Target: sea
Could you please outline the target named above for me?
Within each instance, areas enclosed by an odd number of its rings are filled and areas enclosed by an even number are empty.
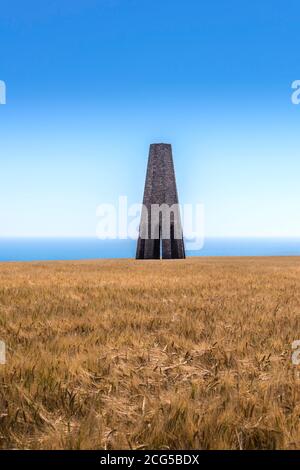
[[[96,238],[0,238],[0,261],[4,262],[27,261],[68,260],[122,258],[135,258],[136,242],[132,240],[100,240]],[[199,250],[187,251],[187,256],[300,256],[300,238],[207,238],[204,242],[203,248]]]

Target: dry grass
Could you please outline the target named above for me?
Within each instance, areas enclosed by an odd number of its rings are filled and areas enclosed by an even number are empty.
[[[168,449],[191,448],[207,449],[300,448],[300,381],[291,362],[291,341],[300,338],[300,259],[294,258],[218,258],[197,258],[184,261],[140,261],[128,260],[15,264],[0,264],[0,336],[7,344],[7,364],[0,366],[0,448],[69,449],[161,448]]]

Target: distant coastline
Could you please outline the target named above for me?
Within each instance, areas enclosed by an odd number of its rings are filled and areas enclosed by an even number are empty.
[[[134,258],[136,247],[136,242],[131,240],[99,240],[95,238],[0,238],[0,262],[15,261],[79,260],[83,259]],[[199,251],[188,251],[186,256],[300,256],[300,238],[206,238],[203,249]]]

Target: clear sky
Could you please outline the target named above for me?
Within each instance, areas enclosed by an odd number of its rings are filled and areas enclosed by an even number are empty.
[[[211,1],[181,0],[0,0],[0,77],[7,85],[7,104],[0,107],[0,152],[1,166],[0,205],[0,236],[94,236],[97,228],[96,207],[103,202],[116,202],[119,195],[128,195],[130,202],[141,202],[149,144],[155,142],[172,142],[180,200],[184,203],[202,202],[205,206],[206,234],[212,236],[300,236],[300,107],[291,103],[291,83],[300,77],[299,42],[300,3],[295,0],[217,0]]]

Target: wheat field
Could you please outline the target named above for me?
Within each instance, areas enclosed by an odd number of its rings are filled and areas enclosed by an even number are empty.
[[[300,381],[297,368],[291,361],[291,343],[300,337],[300,258],[190,258],[186,260],[157,261],[114,260],[34,263],[0,263],[0,339],[6,342],[6,365],[0,365],[0,448],[6,449],[300,449]]]

